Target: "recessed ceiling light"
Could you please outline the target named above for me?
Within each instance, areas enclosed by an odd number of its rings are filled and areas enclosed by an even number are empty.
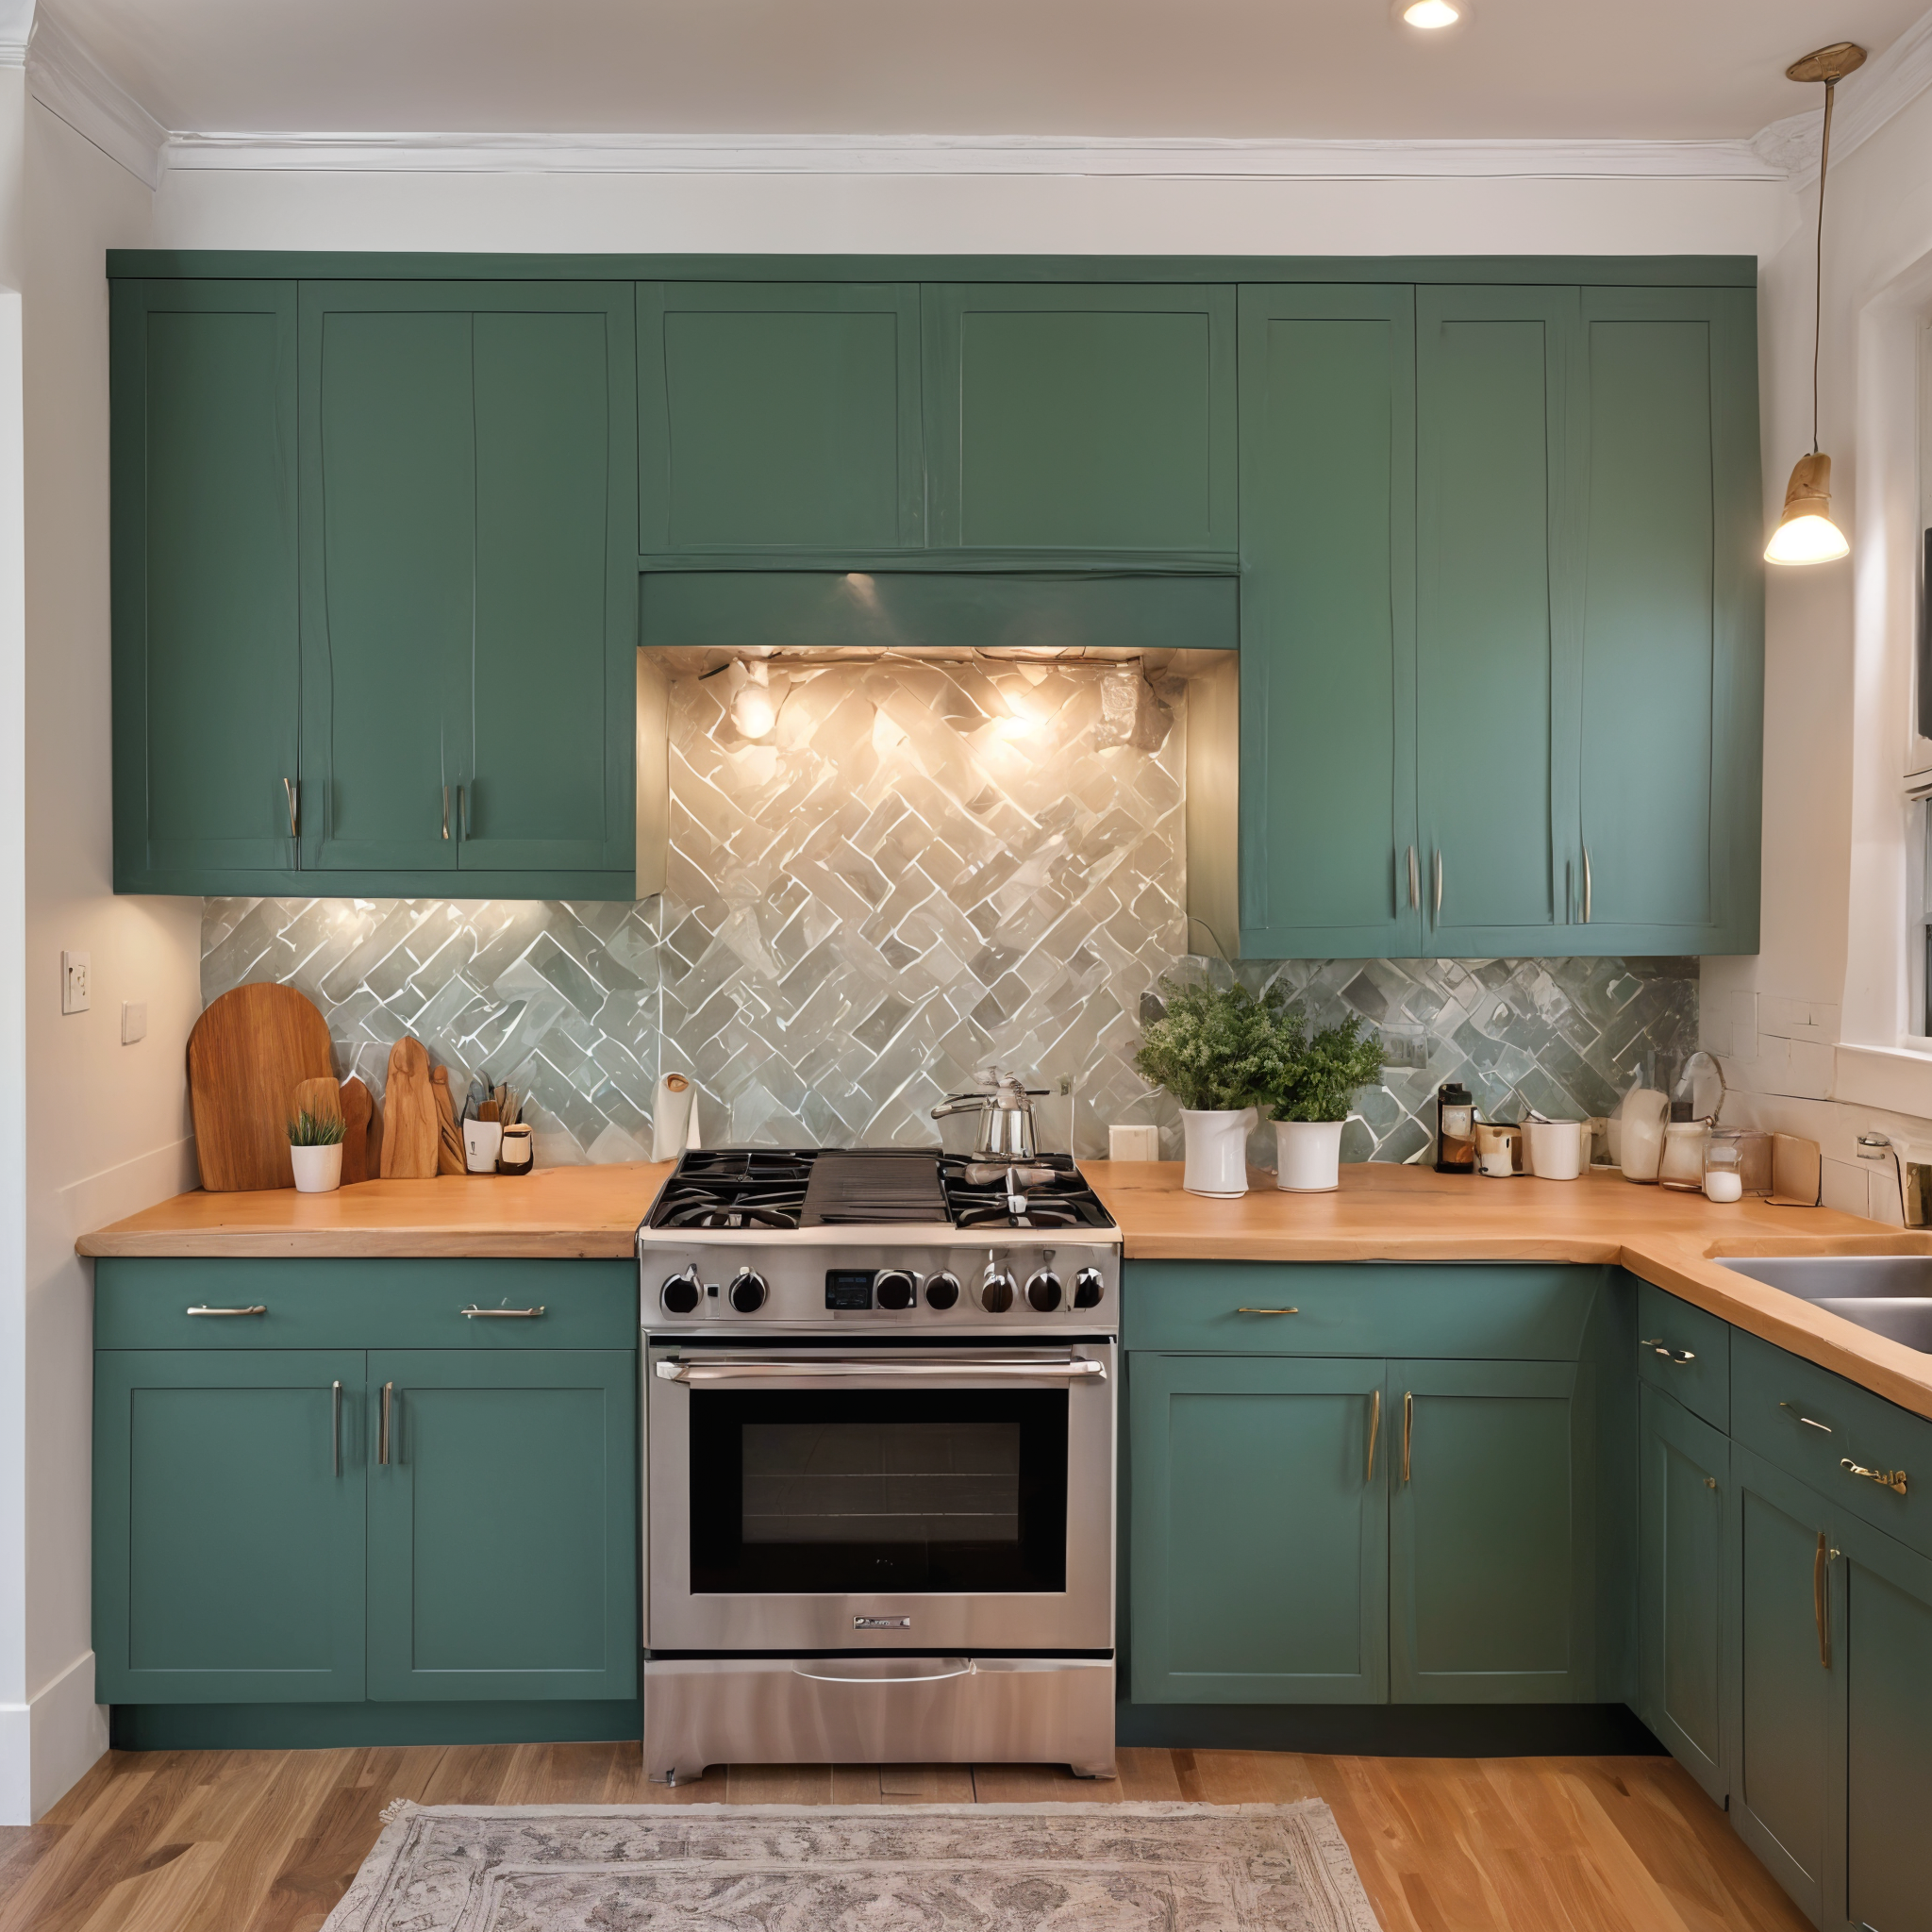
[[[1406,24],[1423,30],[1435,30],[1449,27],[1461,19],[1461,8],[1451,0],[1412,0],[1403,8],[1402,17]]]

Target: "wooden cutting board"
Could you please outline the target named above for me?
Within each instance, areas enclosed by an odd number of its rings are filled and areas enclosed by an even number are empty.
[[[466,1172],[466,1162],[446,1066],[438,1066],[432,1071],[431,1079],[438,1108],[440,1132],[438,1171],[439,1174],[460,1175]]]
[[[219,996],[197,1021],[188,1042],[188,1077],[202,1185],[208,1191],[258,1191],[294,1186],[286,1125],[294,1091],[302,1081],[333,1074],[327,1025],[314,1004],[293,987],[251,983]]]
[[[319,1120],[343,1119],[341,1088],[333,1076],[320,1076],[299,1082],[291,1095],[290,1112],[291,1119],[305,1112]]]
[[[354,1077],[341,1084],[340,1104],[344,1125],[341,1185],[359,1184],[375,1176],[375,1162],[371,1159],[374,1118],[373,1098],[361,1079]]]
[[[430,1178],[437,1174],[441,1136],[441,1124],[426,1051],[419,1041],[406,1036],[391,1050],[384,1099],[384,1122],[379,1169],[381,1178]]]

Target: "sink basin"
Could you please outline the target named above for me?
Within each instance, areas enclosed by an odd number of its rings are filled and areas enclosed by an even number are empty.
[[[1798,1297],[1872,1332],[1932,1354],[1932,1256],[1863,1256],[1724,1258],[1717,1264]]]

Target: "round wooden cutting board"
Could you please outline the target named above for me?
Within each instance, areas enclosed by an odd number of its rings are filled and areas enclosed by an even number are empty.
[[[315,1006],[296,989],[275,984],[249,984],[222,994],[202,1013],[188,1042],[188,1073],[202,1186],[208,1191],[258,1191],[294,1186],[286,1126],[299,1082],[333,1074],[328,1027]]]

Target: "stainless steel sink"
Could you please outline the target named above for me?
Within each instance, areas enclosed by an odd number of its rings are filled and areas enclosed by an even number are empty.
[[[1722,1259],[1717,1264],[1798,1297],[1872,1332],[1932,1354],[1932,1256],[1861,1256],[1807,1257],[1749,1257]]]

